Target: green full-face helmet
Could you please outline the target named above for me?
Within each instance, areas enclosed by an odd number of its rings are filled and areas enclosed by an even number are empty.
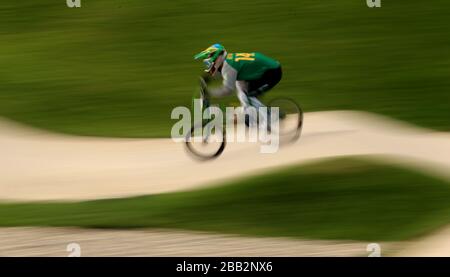
[[[208,72],[212,73],[219,65],[215,63],[218,62],[219,57],[220,57],[226,53],[226,51],[224,47],[220,44],[214,44],[203,51],[196,55],[195,55],[194,59],[197,60],[202,59],[206,67],[205,71]]]

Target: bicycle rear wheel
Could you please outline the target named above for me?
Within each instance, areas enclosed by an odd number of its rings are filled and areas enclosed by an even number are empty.
[[[300,138],[303,125],[303,112],[301,108],[294,100],[287,98],[275,98],[269,102],[268,107],[278,107],[280,120],[279,121],[279,128],[278,132],[280,136],[280,140],[290,142],[294,142]]]

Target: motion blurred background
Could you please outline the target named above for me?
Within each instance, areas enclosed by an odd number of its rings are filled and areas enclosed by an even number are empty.
[[[214,43],[221,43],[231,52],[261,52],[280,60],[284,71],[283,81],[266,98],[281,96],[293,98],[308,112],[339,110],[366,111],[404,122],[410,128],[420,127],[420,137],[439,136],[439,144],[426,142],[410,149],[411,154],[429,150],[428,155],[441,157],[440,172],[449,170],[450,90],[450,2],[442,0],[382,1],[382,8],[368,8],[365,0],[318,1],[312,0],[247,1],[159,0],[111,0],[81,1],[82,8],[67,8],[65,0],[23,0],[0,2],[0,116],[31,128],[74,136],[72,140],[90,137],[140,139],[169,138],[174,120],[169,119],[172,109],[178,106],[190,106],[203,65],[193,60],[193,55]],[[29,198],[0,204],[0,227],[33,226],[86,227],[116,229],[137,228],[192,231],[274,239],[312,240],[365,242],[414,242],[445,227],[450,222],[450,189],[448,176],[393,163],[389,158],[373,160],[369,157],[345,157],[341,152],[337,157],[304,165],[292,162],[287,169],[266,164],[264,155],[247,156],[261,167],[231,179],[219,178],[206,187],[148,195],[139,197],[66,203],[51,194],[61,181],[49,173],[30,175],[30,182],[46,175],[47,186],[39,192],[55,202],[28,203]],[[37,164],[59,163],[74,174],[91,174],[76,168],[69,155],[37,156],[6,138],[10,131],[9,123],[0,129],[3,134],[0,172],[9,177],[0,179],[1,198],[6,199],[19,183],[6,165],[13,166],[25,176]],[[177,244],[172,252],[119,252],[120,255],[222,254],[218,252],[177,252]],[[8,232],[4,237],[11,247],[0,249],[0,255],[32,255],[32,252],[14,252],[15,241]],[[151,164],[142,170],[183,181],[183,176],[170,171],[157,171]],[[239,151],[224,156],[228,169],[234,172],[233,159]],[[101,169],[95,173],[103,176],[124,168]],[[344,255],[365,255],[365,247],[355,252],[338,252]],[[142,153],[139,159],[161,154],[157,150]],[[84,187],[95,186],[95,178],[84,178]],[[167,166],[179,167],[192,162],[187,156],[182,162]],[[251,255],[244,249],[237,249],[232,255]],[[233,96],[220,101],[225,104],[238,101]],[[292,251],[288,255],[309,255],[314,253]],[[15,140],[27,140],[27,133],[20,133]],[[273,170],[263,176],[260,170],[268,168]],[[46,229],[38,229],[34,234],[42,236]],[[315,132],[311,126],[306,126],[306,134]],[[212,165],[196,164],[196,171],[203,167]],[[323,249],[322,255],[337,254]],[[204,239],[203,243],[211,246],[212,240]],[[43,250],[42,255],[57,255]],[[29,147],[37,138],[29,138]],[[34,163],[24,162],[32,156]],[[148,187],[162,184],[149,182]],[[11,233],[21,234],[20,228]],[[91,255],[109,255],[95,252]]]

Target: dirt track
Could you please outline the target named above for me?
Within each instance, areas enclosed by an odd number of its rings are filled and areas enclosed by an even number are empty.
[[[193,161],[185,152],[182,145],[167,139],[150,140],[89,138],[51,134],[23,127],[4,120],[0,121],[0,200],[72,200],[117,197],[183,190],[262,171],[295,163],[307,162],[316,159],[345,155],[374,155],[379,158],[389,157],[389,163],[400,163],[450,180],[450,135],[417,128],[382,117],[360,112],[319,112],[306,114],[303,135],[298,143],[284,147],[276,154],[260,154],[258,144],[228,144],[223,155],[219,159],[204,163]],[[71,242],[81,242],[84,255],[171,256],[207,256],[212,255],[235,256],[275,256],[279,255],[308,256],[363,256],[367,254],[363,243],[309,241],[226,237],[221,235],[150,231],[108,231],[69,229],[27,228],[2,228],[0,232],[0,255],[17,256],[66,256],[65,245]],[[449,235],[447,231],[414,244],[399,252],[401,256],[416,255],[439,255],[450,256]],[[393,243],[385,248],[389,251],[397,250]]]
[[[63,228],[0,228],[0,256],[52,256],[63,257],[68,256],[67,245],[71,243],[78,243],[81,248],[81,256],[186,256],[190,257],[199,256],[342,256],[367,256],[371,253],[366,251],[368,242],[337,241],[299,240],[276,238],[253,238],[195,232],[164,230],[143,230],[139,231],[133,230],[102,230]],[[382,256],[387,251],[401,249],[402,244],[394,243],[381,244]]]
[[[442,229],[427,237],[410,244],[409,246],[397,252],[396,252],[394,256],[403,257],[407,256],[408,257],[450,257],[450,227],[446,226],[448,227]]]
[[[254,173],[272,168],[334,156],[372,154],[389,155],[390,161],[404,164],[450,179],[450,135],[416,128],[378,116],[360,112],[319,112],[306,114],[303,135],[298,143],[281,148],[276,154],[261,154],[259,144],[251,143],[229,143],[222,156],[218,159],[211,162],[197,162],[187,155],[181,143],[175,143],[169,139],[146,140],[142,139],[116,139],[67,136],[46,133],[27,128],[5,121],[0,121],[0,167],[2,171],[0,175],[0,200],[69,200],[92,199],[147,194],[182,190]]]

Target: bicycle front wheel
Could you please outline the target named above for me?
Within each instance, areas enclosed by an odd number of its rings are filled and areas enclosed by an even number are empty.
[[[207,123],[194,124],[191,129],[186,136],[186,148],[188,152],[192,154],[194,158],[201,160],[208,160],[213,159],[221,155],[226,145],[226,138],[225,131],[221,128],[210,128]]]

